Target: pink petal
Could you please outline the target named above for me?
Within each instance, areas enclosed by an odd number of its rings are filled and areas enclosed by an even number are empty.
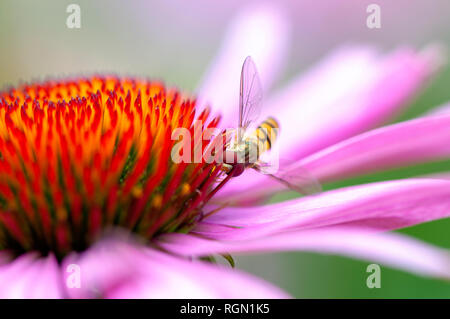
[[[273,4],[265,3],[264,5],[254,4],[245,7],[235,19],[230,26],[219,54],[211,65],[202,82],[203,84],[198,92],[200,104],[210,104],[223,115],[221,124],[225,127],[235,127],[238,117],[239,83],[241,68],[245,58],[250,55],[257,65],[264,89],[268,90],[278,76],[286,56],[289,30],[287,19],[277,6]]]
[[[433,72],[440,61],[439,51],[429,49],[419,54],[409,49],[401,49],[387,56],[358,59],[354,52],[342,53],[340,59],[330,65],[323,71],[311,76],[302,77],[268,103],[267,113],[275,115],[280,122],[281,132],[278,144],[284,156],[297,159],[347,138],[365,131],[378,125],[389,119],[404,106],[405,102],[415,94]]]
[[[326,149],[300,161],[298,165],[302,166],[323,181],[333,180],[399,166],[447,158],[450,154],[450,115],[446,115],[421,118],[374,130],[342,142]]]
[[[192,261],[171,256],[153,249],[123,241],[109,240],[96,245],[80,256],[71,256],[63,263],[67,264],[74,263],[80,266],[81,272],[81,288],[68,288],[68,295],[74,298],[90,298],[94,297],[115,298],[251,298],[288,298],[286,294],[279,289],[259,279],[241,272],[208,264],[204,262]]]
[[[63,298],[61,286],[62,285],[59,267],[54,256],[50,256],[43,258],[38,258],[36,254],[29,253],[21,256],[16,259],[0,265],[0,298],[8,299],[13,298],[21,299],[30,298],[44,299]]]
[[[450,255],[448,251],[427,244],[398,234],[369,234],[362,230],[339,228],[325,228],[320,230],[300,231],[285,233],[249,241],[239,241],[229,242],[209,240],[189,235],[179,234],[164,235],[160,240],[160,245],[166,249],[184,256],[200,256],[223,253],[254,253],[301,250],[329,254],[337,254],[384,264],[396,268],[422,275],[446,278],[450,278]]]
[[[441,115],[428,116],[384,127],[367,132],[336,144],[309,156],[293,164],[289,170],[292,175],[296,174],[297,167],[307,171],[313,176],[322,182],[326,182],[390,168],[447,158],[450,156],[450,113]],[[253,191],[233,194],[237,187],[220,194],[221,199],[236,202],[254,200],[272,195],[277,192],[285,190],[284,186],[264,176],[268,181],[254,186],[244,185]]]
[[[280,158],[298,159],[374,127],[392,117],[417,90],[435,69],[438,51],[430,49],[420,54],[404,49],[383,58],[375,58],[373,51],[358,49],[340,51],[326,61],[322,66],[296,81],[271,102],[267,110],[268,114],[273,113],[280,122],[280,135],[275,147],[279,150]],[[245,182],[239,181],[229,183],[218,195],[227,196],[240,193],[249,188],[256,189],[261,185],[267,186],[266,177],[253,173],[246,173]],[[392,141],[384,149],[389,149]]]
[[[382,182],[339,189],[312,196],[292,200],[280,203],[250,208],[242,208],[232,207],[223,209],[205,219],[208,224],[201,224],[193,231],[204,236],[219,239],[246,239],[264,236],[288,229],[302,229],[341,225],[355,225],[379,231],[397,229],[450,216],[450,181],[446,180],[426,179],[408,179],[396,181]]]

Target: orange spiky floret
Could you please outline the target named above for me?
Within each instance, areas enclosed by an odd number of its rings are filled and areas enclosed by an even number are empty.
[[[9,249],[19,253],[31,250],[38,250],[45,253],[51,251],[62,257],[71,250],[84,250],[102,230],[109,226],[122,226],[148,239],[162,232],[184,231],[193,225],[200,215],[202,206],[211,190],[220,171],[214,163],[174,163],[170,158],[172,146],[177,142],[171,139],[173,129],[183,127],[193,132],[193,123],[195,119],[207,122],[209,111],[205,110],[195,118],[195,101],[175,90],[166,90],[163,84],[146,80],[112,77],[93,77],[72,80],[56,81],[21,86],[0,94],[0,249]],[[212,119],[205,127],[217,126],[218,119]],[[200,141],[202,151],[207,147],[207,143]],[[192,148],[197,147],[192,140]]]

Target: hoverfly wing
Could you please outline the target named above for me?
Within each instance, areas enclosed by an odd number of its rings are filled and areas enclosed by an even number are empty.
[[[297,165],[291,168],[282,168],[280,167],[275,170],[271,164],[267,163],[258,162],[253,168],[259,172],[265,174],[274,179],[288,188],[304,195],[310,195],[322,192],[322,187],[318,180],[312,175],[309,171],[302,167]]]
[[[243,133],[248,127],[252,123],[257,119],[261,111],[263,92],[261,81],[259,77],[255,63],[249,55],[245,60],[242,67],[240,82],[239,111],[239,120],[238,127],[240,131],[239,134],[239,141],[241,141]]]

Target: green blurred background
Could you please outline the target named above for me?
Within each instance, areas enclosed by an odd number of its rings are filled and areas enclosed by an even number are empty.
[[[0,5],[0,87],[46,77],[105,72],[126,75],[141,75],[160,79],[184,89],[194,91],[209,63],[217,51],[229,22],[245,3],[237,0],[219,1],[129,1],[121,0],[73,1],[57,0],[49,1],[1,0]],[[287,63],[288,67],[279,86],[296,74],[307,68],[337,46],[350,43],[373,43],[385,51],[403,45],[410,45],[417,48],[436,42],[448,49],[450,42],[450,0],[350,1],[284,1],[276,2],[285,7],[293,26],[291,38],[292,44]],[[368,289],[366,283],[368,263],[341,257],[294,252],[236,257],[237,267],[260,276],[278,285],[296,297],[307,298],[419,298],[450,298],[450,283],[428,279],[382,267],[381,289]],[[411,118],[450,100],[450,67],[446,66],[434,81],[411,103],[411,107],[396,121]],[[450,165],[449,161],[392,170],[326,185],[325,190],[356,184],[427,174],[448,169]],[[406,229],[401,232],[450,249],[450,218]],[[367,29],[366,24],[366,8],[371,2],[381,5],[382,29]],[[66,8],[71,2],[81,6],[81,29],[67,29],[65,22],[67,17]],[[296,194],[286,194],[273,200],[292,198]]]

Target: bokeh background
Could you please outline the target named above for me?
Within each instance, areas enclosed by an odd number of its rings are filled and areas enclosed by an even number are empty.
[[[218,50],[227,26],[236,13],[248,3],[241,0],[214,1],[202,0],[195,1],[171,0],[134,1],[118,0],[1,0],[0,5],[0,88],[36,79],[103,72],[125,75],[138,75],[161,79],[167,83],[194,92],[208,65]],[[284,76],[278,87],[296,74],[307,68],[338,46],[350,43],[372,43],[385,51],[404,45],[420,48],[430,43],[439,43],[445,48],[450,47],[450,0],[369,0],[350,1],[330,0],[319,1],[307,0],[283,0],[276,3],[284,8],[292,23],[291,46]],[[236,257],[237,267],[260,276],[280,286],[297,298],[450,298],[450,283],[419,277],[382,266],[381,289],[369,289],[366,285],[368,263],[341,257],[295,252]],[[424,91],[419,94],[405,113],[395,121],[411,118],[450,100],[450,67],[446,66]],[[402,178],[450,169],[450,162],[443,161],[365,176],[325,186],[325,189],[381,180]],[[450,248],[450,218],[406,229],[400,231],[440,246]],[[67,29],[66,24],[66,8],[71,2],[81,6],[81,29]],[[367,29],[366,24],[366,8],[371,2],[381,6],[381,29]],[[290,193],[273,199],[274,201],[296,196]]]

